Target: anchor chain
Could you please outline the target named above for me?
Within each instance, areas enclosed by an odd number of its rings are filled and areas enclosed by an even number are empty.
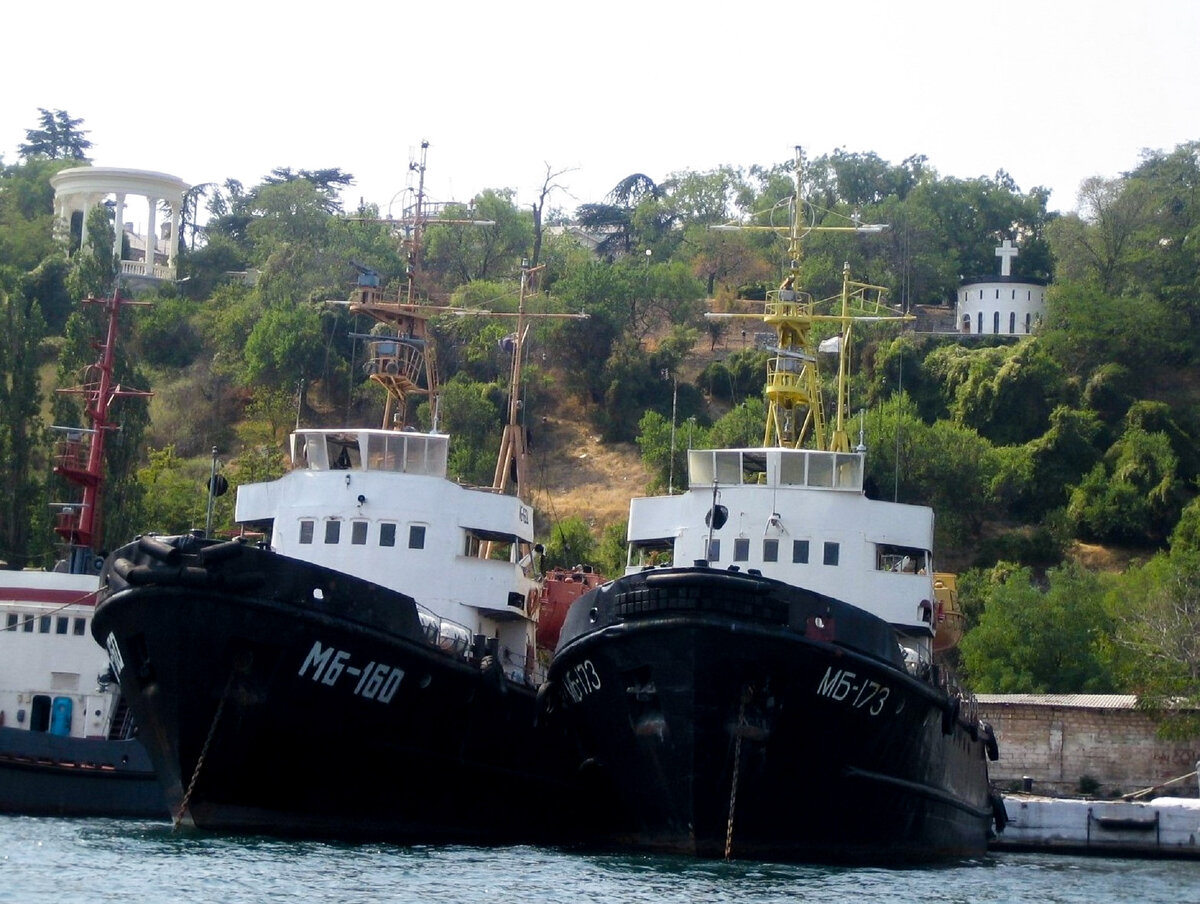
[[[724,855],[726,861],[731,860],[733,830],[738,786],[742,739],[744,733],[746,704],[752,695],[752,689],[750,685],[744,685],[739,708],[738,722],[735,734],[734,758]]]
[[[237,671],[236,665],[231,672],[208,732],[186,791],[173,821],[173,831],[177,831],[181,824],[190,804],[190,800],[194,791],[226,702],[230,695]]]

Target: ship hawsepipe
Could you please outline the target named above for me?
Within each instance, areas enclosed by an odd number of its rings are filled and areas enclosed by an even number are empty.
[[[187,537],[140,539],[112,553],[105,566],[92,635],[107,648],[177,822],[209,829],[423,841],[511,842],[539,840],[556,828],[550,809],[562,802],[565,792],[535,733],[536,691],[506,677],[482,637],[478,650],[444,650],[432,640],[412,598],[349,575],[237,541],[220,543]]]
[[[622,577],[579,598],[568,613],[550,673],[546,719],[577,745],[572,756],[589,799],[610,804],[594,813],[614,845],[701,856],[733,856],[757,859],[887,861],[983,855],[994,814],[984,758],[995,751],[994,734],[961,710],[959,700],[941,687],[936,665],[909,673],[890,624],[847,603],[758,575],[703,566],[656,568]]]

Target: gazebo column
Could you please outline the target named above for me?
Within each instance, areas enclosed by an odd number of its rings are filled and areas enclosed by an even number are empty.
[[[151,196],[147,196],[148,206],[145,261],[145,276],[152,277],[156,276],[155,265],[155,253],[157,242],[157,226],[156,221],[157,207],[159,199]]]
[[[124,227],[124,213],[125,195],[122,191],[115,194],[116,201],[114,211],[115,223],[114,221],[115,231],[113,253],[113,257],[118,262],[122,260],[122,255]]]

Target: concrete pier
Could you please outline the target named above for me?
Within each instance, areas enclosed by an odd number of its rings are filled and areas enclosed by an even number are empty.
[[[1004,801],[1009,822],[989,846],[992,850],[1037,851],[1114,856],[1200,858],[1200,799],[1162,797],[1143,802],[1050,798],[1027,794],[1005,794]]]

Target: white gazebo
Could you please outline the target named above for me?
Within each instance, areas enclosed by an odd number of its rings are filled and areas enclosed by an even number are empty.
[[[1044,317],[1046,286],[1044,281],[1026,277],[1011,276],[1011,262],[1020,252],[1007,238],[995,252],[1001,260],[1001,275],[964,280],[958,289],[957,310],[958,332],[968,335],[990,335],[1015,336],[1031,334]]]
[[[164,280],[175,279],[178,240],[184,195],[189,186],[177,177],[153,171],[103,167],[80,167],[63,170],[50,178],[51,185],[55,191],[55,214],[58,225],[69,236],[72,216],[77,212],[82,214],[81,248],[88,246],[87,220],[91,209],[111,197],[115,198],[115,221],[116,235],[113,252],[114,258],[119,259],[121,275]],[[147,205],[145,253],[142,261],[122,259],[126,198],[130,195],[144,198]],[[165,201],[170,211],[170,228],[161,253],[157,234],[158,205]]]

